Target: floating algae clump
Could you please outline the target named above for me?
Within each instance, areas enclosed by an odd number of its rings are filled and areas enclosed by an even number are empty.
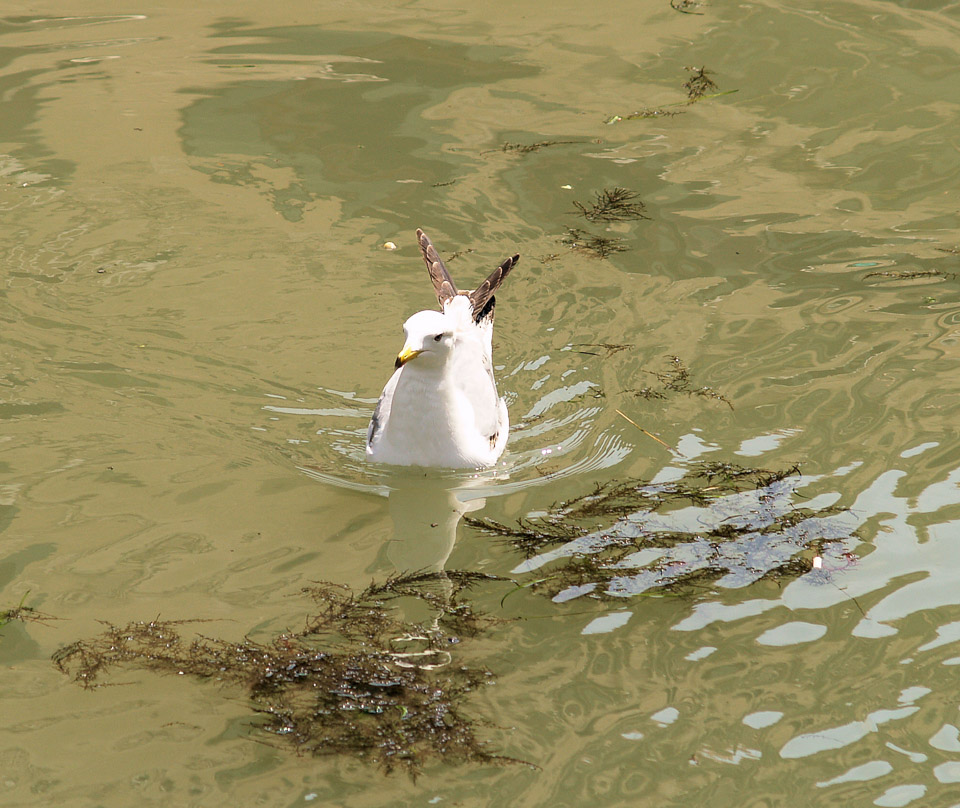
[[[649,219],[645,212],[645,206],[643,202],[639,201],[638,194],[625,188],[620,187],[606,188],[595,194],[595,202],[589,207],[577,201],[572,202],[581,216],[592,222],[602,221],[607,222],[622,222],[640,219]]]
[[[613,253],[624,252],[629,249],[623,242],[623,238],[615,237],[605,237],[597,236],[577,228],[568,228],[566,235],[561,239],[562,243],[574,250],[592,253],[604,260]]]
[[[397,576],[355,595],[348,589],[324,583],[302,591],[320,608],[301,631],[280,634],[268,642],[234,641],[198,636],[188,640],[180,635],[184,628],[202,620],[134,622],[122,627],[109,625],[102,635],[64,647],[53,658],[57,667],[85,687],[96,687],[107,673],[118,666],[134,666],[158,672],[193,676],[246,690],[256,713],[261,716],[260,727],[303,753],[318,755],[353,755],[376,763],[388,771],[401,767],[414,776],[429,758],[452,762],[519,762],[493,753],[476,735],[473,721],[462,712],[463,700],[472,690],[493,680],[490,671],[456,664],[450,652],[463,636],[471,636],[491,620],[475,613],[460,597],[462,591],[479,580],[498,580],[490,576],[466,572],[426,573]],[[389,602],[399,598],[414,598],[435,610],[429,626],[402,621]]]
[[[828,555],[834,568],[853,562],[842,542],[852,536],[858,522],[849,512],[831,507],[796,507],[795,491],[815,478],[803,478],[796,468],[774,471],[746,468],[727,463],[695,463],[680,480],[658,483],[635,479],[598,485],[592,492],[561,503],[540,516],[508,525],[491,520],[464,517],[471,525],[501,537],[527,557],[513,572],[538,576],[528,583],[560,602],[583,595],[617,597],[669,591],[686,592],[704,584],[724,588],[741,588],[761,579],[785,579],[813,572],[826,576],[827,570],[813,569],[813,558]]]
[[[691,396],[708,398],[725,403],[732,411],[733,405],[727,398],[712,388],[705,386],[694,386],[690,371],[677,356],[669,355],[666,359],[668,364],[665,370],[656,371],[646,370],[642,372],[654,376],[660,384],[659,388],[646,386],[642,388],[623,391],[645,399],[666,399],[666,392],[681,393]]]
[[[684,83],[684,87],[687,91],[688,97],[691,101],[696,101],[719,89],[716,84],[710,77],[710,72],[703,67],[687,67],[686,69],[693,75]]]
[[[24,606],[24,602],[29,594],[29,591],[23,595],[19,604],[15,607],[4,610],[0,610],[0,628],[9,623],[14,622],[19,622],[26,623],[30,622],[45,623],[56,618],[50,615],[40,612],[32,607]]]

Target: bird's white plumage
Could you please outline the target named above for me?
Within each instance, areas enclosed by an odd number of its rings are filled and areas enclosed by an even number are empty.
[[[458,293],[428,238],[420,230],[417,234],[429,268],[435,286],[443,311],[419,311],[404,323],[405,343],[397,361],[396,370],[384,388],[367,431],[366,453],[369,460],[395,465],[458,468],[484,467],[494,465],[506,446],[509,424],[506,403],[498,394],[492,366],[493,292],[519,258],[508,259],[484,284],[493,283],[470,294]],[[485,313],[477,314],[475,304]]]
[[[416,356],[403,363],[386,384],[368,429],[367,456],[372,460],[389,464],[462,468],[489,466],[495,463],[505,446],[509,425],[506,404],[498,395],[493,374],[491,355],[492,324],[488,322],[478,325],[472,320],[470,303],[466,296],[458,295],[446,304],[444,312],[424,311],[413,315],[404,325],[406,340],[402,354],[416,352]]]

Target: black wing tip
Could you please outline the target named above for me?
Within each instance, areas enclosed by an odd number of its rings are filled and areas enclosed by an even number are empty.
[[[479,311],[474,312],[474,322],[480,324],[486,320],[493,321],[494,317],[496,302],[495,296],[491,296]]]

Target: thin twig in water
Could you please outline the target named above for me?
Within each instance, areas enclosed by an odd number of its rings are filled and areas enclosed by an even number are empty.
[[[641,427],[635,422],[618,409],[614,411],[646,435],[665,447],[673,454],[674,449],[667,443]]]

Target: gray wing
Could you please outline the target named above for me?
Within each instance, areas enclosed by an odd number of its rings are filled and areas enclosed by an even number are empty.
[[[517,254],[507,259],[477,287],[478,288],[468,294],[473,308],[473,316],[477,323],[488,317],[492,319],[495,303],[494,295],[508,274],[519,261],[520,256]]]
[[[423,258],[425,262],[442,311],[445,304],[457,294],[457,289],[453,280],[429,238],[421,229],[416,229],[417,236]]]
[[[382,433],[385,425],[390,416],[393,397],[399,373],[395,371],[385,386],[378,401],[368,427],[366,445],[369,454]]]

